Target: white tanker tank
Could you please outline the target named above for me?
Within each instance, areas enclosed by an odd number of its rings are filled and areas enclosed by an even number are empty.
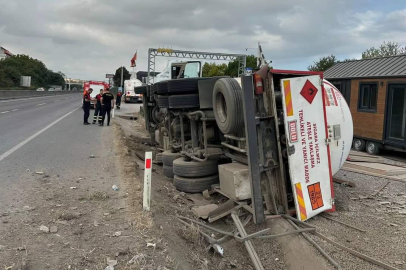
[[[323,80],[323,85],[325,90],[326,104],[325,103],[327,118],[327,123],[332,131],[332,143],[330,145],[330,149],[332,173],[333,175],[337,173],[343,165],[349,154],[351,149],[353,137],[353,123],[350,109],[345,99],[339,90],[326,80]],[[331,101],[335,102],[336,106],[331,106],[329,96],[332,94],[333,99]]]

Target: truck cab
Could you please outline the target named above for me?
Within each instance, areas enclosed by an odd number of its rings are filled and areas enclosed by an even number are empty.
[[[182,62],[168,61],[166,68],[160,73],[156,76],[151,79],[154,83],[167,80],[183,78],[195,78],[202,77],[202,66],[200,61],[188,61]]]

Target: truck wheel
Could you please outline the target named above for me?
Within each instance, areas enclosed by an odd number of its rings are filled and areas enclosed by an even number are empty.
[[[353,141],[353,148],[358,151],[364,151],[365,149],[365,141],[361,139],[357,138],[354,138]]]
[[[163,82],[159,82],[155,84],[156,88],[155,88],[157,93],[160,94],[164,94],[168,93],[168,82],[166,81],[161,81]]]
[[[169,108],[179,109],[188,108],[199,108],[200,105],[199,100],[199,95],[197,94],[186,94],[184,95],[173,95],[168,97]]]
[[[179,176],[186,177],[201,177],[216,174],[218,173],[218,161],[216,160],[208,160],[204,162],[195,161],[191,160],[191,161],[186,160],[183,158],[179,158],[173,161],[173,168],[174,174]]]
[[[182,177],[175,175],[174,178],[174,184],[176,188],[180,191],[186,192],[189,193],[198,193],[211,188],[211,185],[219,183],[219,177],[216,173],[216,175],[209,176],[197,178],[188,178]]]
[[[231,78],[223,78],[218,80],[215,84],[213,92],[213,106],[215,118],[218,126],[221,131],[225,134],[234,134],[240,131],[244,128],[243,108],[242,95],[242,90],[237,81]]]
[[[169,105],[168,96],[164,96],[158,95],[157,102],[159,107],[162,108],[168,108]]]
[[[164,164],[163,168],[163,172],[164,176],[168,177],[169,178],[174,178],[173,167],[169,166],[165,166]]]
[[[198,84],[199,80],[212,79],[210,78],[184,78],[182,79],[176,79],[168,81],[168,92],[171,93],[194,93],[198,92]]]
[[[366,152],[369,154],[374,155],[378,155],[379,153],[380,148],[380,144],[375,142],[371,142],[369,140],[366,144]]]
[[[167,166],[172,167],[173,165],[173,161],[181,157],[181,154],[179,153],[173,153],[170,151],[166,151],[162,153],[162,161],[164,166]]]

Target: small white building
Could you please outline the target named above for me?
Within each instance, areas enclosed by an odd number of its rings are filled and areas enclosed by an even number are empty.
[[[2,60],[7,58],[11,56],[13,56],[13,54],[3,47],[0,47],[0,60]]]

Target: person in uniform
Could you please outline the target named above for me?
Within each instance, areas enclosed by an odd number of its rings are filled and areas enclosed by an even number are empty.
[[[96,102],[97,102],[95,106],[95,111],[93,120],[93,124],[97,123],[96,122],[96,120],[99,124],[101,123],[102,115],[102,111],[101,98],[103,94],[103,90],[100,90],[100,93],[96,95]]]
[[[110,93],[109,88],[106,88],[105,92],[102,96],[101,100],[102,108],[102,121],[100,125],[101,127],[102,125],[103,127],[106,114],[107,114],[107,126],[109,126],[110,122],[110,115],[111,109],[114,109],[114,95]]]
[[[84,119],[84,125],[89,125],[88,119],[90,114],[91,100],[91,94],[93,90],[92,88],[88,88],[90,89],[84,93],[83,100]]]
[[[122,93],[120,90],[117,94],[116,105],[117,109],[120,109],[122,94]]]

